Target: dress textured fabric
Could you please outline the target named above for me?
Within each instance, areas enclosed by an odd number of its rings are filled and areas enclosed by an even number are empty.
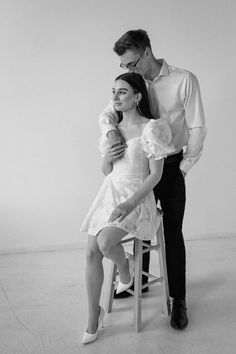
[[[142,134],[126,141],[127,146],[124,156],[113,163],[113,169],[111,173],[107,175],[90,209],[83,222],[80,230],[94,236],[98,234],[100,230],[107,226],[114,226],[122,229],[126,231],[131,235],[144,240],[149,240],[153,239],[160,223],[161,218],[157,210],[153,190],[138,204],[136,208],[121,221],[117,220],[108,223],[111,214],[115,207],[124,202],[137,191],[140,186],[149,174],[149,159],[152,158],[157,160],[161,159],[174,152],[175,148],[171,144],[171,132],[169,127],[164,119],[157,120],[151,119],[148,123],[143,124]],[[108,140],[104,135],[100,140],[100,149],[103,156],[108,145]]]

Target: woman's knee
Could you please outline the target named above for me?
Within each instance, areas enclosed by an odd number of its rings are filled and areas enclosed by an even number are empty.
[[[111,251],[114,246],[114,242],[108,237],[107,237],[101,233],[98,237],[97,240],[98,246],[102,254],[107,258],[109,258]]]
[[[97,244],[93,243],[95,244],[89,244],[87,247],[86,254],[86,258],[87,262],[92,263],[90,262],[96,261],[102,258],[103,257]]]

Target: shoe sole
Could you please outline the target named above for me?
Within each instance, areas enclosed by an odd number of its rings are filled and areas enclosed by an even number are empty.
[[[170,323],[170,324],[172,328],[177,330],[181,330],[185,329],[188,325],[188,320],[187,322],[183,327],[179,327],[175,325],[171,320]]]

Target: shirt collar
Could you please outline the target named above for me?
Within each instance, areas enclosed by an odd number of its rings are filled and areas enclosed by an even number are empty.
[[[163,59],[159,59],[157,60],[161,65],[162,63],[161,69],[158,76],[164,75],[168,75],[169,73],[169,68],[167,62]]]
[[[161,68],[159,74],[154,78],[152,82],[153,82],[158,78],[161,76],[167,76],[169,73],[170,72],[169,67],[166,61],[162,58],[158,59],[157,58],[157,62],[161,65]],[[146,79],[146,81],[151,81],[147,79]]]

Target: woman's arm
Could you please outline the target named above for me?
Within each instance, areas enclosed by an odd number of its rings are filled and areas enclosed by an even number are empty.
[[[125,147],[124,145],[121,145],[117,146],[108,146],[105,154],[102,160],[102,164],[101,168],[103,173],[105,176],[112,172],[113,168],[113,162],[118,159],[122,157],[124,154]]]
[[[143,198],[147,196],[147,194],[151,192],[156,185],[160,180],[162,175],[164,162],[164,159],[159,160],[155,160],[151,158],[150,157],[149,162],[150,173],[149,175],[144,181],[137,191],[127,200],[134,204],[134,208],[135,207],[141,202]]]
[[[106,176],[110,173],[112,172],[113,166],[112,162],[109,159],[106,155],[105,155],[102,160],[102,162],[101,169],[104,175]]]
[[[123,203],[117,206],[112,213],[110,217],[109,221],[113,221],[118,218],[120,222],[121,221],[140,203],[144,197],[145,197],[152,191],[155,186],[160,180],[162,175],[163,169],[164,159],[159,160],[155,160],[151,158],[149,161],[150,174],[149,175],[135,193],[131,196]]]

